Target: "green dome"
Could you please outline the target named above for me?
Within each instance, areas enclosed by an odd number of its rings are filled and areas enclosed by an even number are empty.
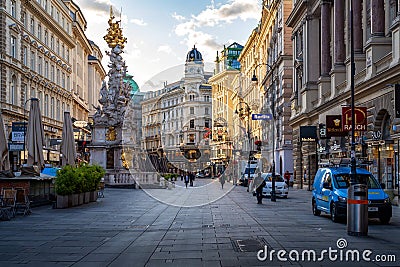
[[[134,95],[135,93],[140,91],[139,88],[139,87],[135,81],[133,79],[133,75],[127,74],[126,74],[124,79],[123,80],[124,83],[128,83],[132,88],[131,94]]]

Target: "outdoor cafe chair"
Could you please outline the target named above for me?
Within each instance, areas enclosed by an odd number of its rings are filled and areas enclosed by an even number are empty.
[[[13,217],[15,217],[16,209],[16,193],[17,191],[13,189],[4,189],[3,187],[2,198],[3,206],[10,209],[11,215]]]
[[[11,209],[11,207],[6,206],[3,200],[3,196],[1,194],[0,196],[0,220],[10,220],[12,216]]]

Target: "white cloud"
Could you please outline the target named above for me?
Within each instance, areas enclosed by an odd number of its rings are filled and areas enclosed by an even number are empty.
[[[131,19],[130,22],[139,26],[145,26],[148,24],[142,20],[144,19]]]
[[[171,16],[176,20],[178,21],[182,21],[185,20],[185,17],[176,13],[175,11]]]
[[[201,50],[203,54],[203,58],[213,59],[215,51],[221,48],[221,46],[215,36],[207,33],[208,28],[221,26],[232,23],[236,20],[246,21],[248,19],[260,19],[261,15],[260,7],[257,0],[229,0],[228,3],[215,7],[214,1],[197,15],[192,15],[190,19],[180,19],[181,22],[175,26],[175,34],[184,37],[183,43],[184,43],[190,48],[195,44],[202,47]],[[175,13],[173,17],[182,17]]]
[[[162,45],[158,47],[157,52],[160,52],[170,54],[172,53],[172,48],[168,45]]]

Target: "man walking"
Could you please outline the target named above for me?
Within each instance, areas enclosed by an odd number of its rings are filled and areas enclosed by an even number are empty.
[[[263,199],[262,193],[263,189],[266,184],[265,180],[261,177],[261,173],[259,172],[257,176],[254,180],[253,182],[252,191],[255,191],[256,196],[257,200],[257,204],[262,204],[262,197]]]
[[[190,174],[186,173],[185,178],[185,183],[186,189],[188,187],[189,179],[189,175]]]

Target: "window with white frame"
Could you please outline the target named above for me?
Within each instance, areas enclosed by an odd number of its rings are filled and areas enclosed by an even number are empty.
[[[53,120],[55,116],[54,112],[56,110],[54,109],[55,107],[54,108],[55,101],[54,97],[51,97],[50,106],[50,116]]]
[[[36,56],[34,51],[31,51],[30,66],[31,70],[36,71]]]
[[[10,89],[10,103],[13,105],[17,105],[17,80],[15,75],[13,75],[11,80]]]
[[[55,81],[55,68],[52,64],[50,71],[50,75],[52,83],[53,82]]]
[[[26,16],[27,18],[26,12],[21,12],[21,23],[25,26],[23,27],[27,28],[27,21]]]
[[[65,87],[65,73],[62,73],[62,83],[61,85],[64,89]]]
[[[11,16],[15,18],[16,18],[16,2],[15,0],[11,0]]]
[[[38,73],[41,75],[43,75],[43,72],[42,67],[43,69],[42,63],[42,59],[43,61],[42,57],[39,56],[38,61]]]
[[[47,78],[48,80],[49,76],[49,62],[47,61],[45,61],[44,75],[46,79]]]
[[[44,101],[44,109],[43,107],[44,111],[44,115],[47,116],[49,115],[49,98],[48,94],[45,94]]]
[[[44,42],[47,47],[48,45],[48,34],[47,30],[45,30],[44,35]]]
[[[10,39],[11,43],[10,50],[10,55],[14,58],[18,57],[17,56],[17,41],[16,37],[12,36],[11,37],[11,41]]]
[[[34,36],[35,32],[35,23],[34,18],[31,18],[30,23],[30,28],[31,34],[33,34]]]
[[[190,114],[194,114],[195,112],[194,111],[194,107],[190,107]]]
[[[50,47],[53,51],[54,49],[54,36],[51,36],[50,41]]]
[[[41,40],[42,34],[42,28],[40,24],[38,26],[37,37],[40,41]]]

